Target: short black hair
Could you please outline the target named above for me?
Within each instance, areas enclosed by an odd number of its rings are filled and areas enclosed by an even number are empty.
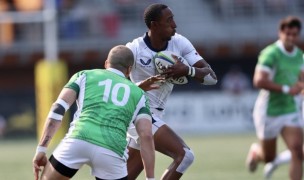
[[[168,6],[164,4],[154,3],[156,4],[152,4],[147,7],[144,12],[144,20],[147,27],[150,28],[151,26],[151,21],[155,21],[160,19],[158,18],[160,18],[162,14],[162,10],[167,8]]]
[[[301,24],[301,20],[297,17],[293,16],[289,16],[281,20],[279,27],[282,32],[285,28],[293,28],[295,27],[299,29],[300,32],[302,26]]]

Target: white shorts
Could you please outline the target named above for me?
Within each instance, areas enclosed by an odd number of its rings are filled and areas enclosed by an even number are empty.
[[[302,128],[303,126],[303,121],[300,113],[298,112],[294,112],[296,113],[290,113],[285,115],[275,116],[268,116],[262,113],[255,113],[253,114],[254,122],[256,130],[257,137],[264,140],[267,139],[272,139],[278,136],[281,132],[284,127],[297,127]]]
[[[101,179],[119,179],[127,176],[127,170],[126,159],[121,157],[113,151],[82,140],[69,138],[64,138],[58,146],[53,153],[53,157],[58,161],[67,167],[73,169],[77,170],[81,168],[85,163],[91,167],[91,171],[92,175]]]
[[[162,126],[166,124],[162,119],[163,111],[160,111],[156,109],[151,108],[152,118],[152,131],[153,135],[155,134],[158,129]],[[128,146],[133,148],[136,149],[140,150],[140,145],[139,138],[138,134],[134,125],[131,125],[128,130],[127,137],[128,142]]]

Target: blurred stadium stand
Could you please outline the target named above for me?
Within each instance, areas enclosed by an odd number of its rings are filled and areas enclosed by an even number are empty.
[[[157,2],[163,2],[171,7],[174,13],[177,26],[177,32],[187,37],[195,46],[200,54],[212,65],[220,80],[230,67],[237,64],[249,78],[251,78],[259,51],[266,45],[276,40],[278,23],[281,18],[287,15],[296,15],[304,18],[304,0],[266,0],[262,1],[250,0],[181,0],[177,1],[173,0],[160,1],[156,0],[56,0],[58,13],[59,55],[60,59],[67,62],[69,66],[70,75],[82,69],[97,68],[102,68],[108,51],[113,45],[124,44],[139,36],[143,35],[146,29],[142,16],[145,7],[149,4]],[[32,23],[20,24],[6,23],[0,25],[0,113],[7,118],[13,114],[12,107],[16,107],[15,112],[22,111],[16,103],[22,102],[34,108],[34,64],[43,59],[43,28],[41,23]],[[18,11],[26,13],[40,9],[43,3],[39,0],[0,0],[0,19],[8,18],[4,13],[12,11]],[[190,86],[177,86],[176,91],[195,90],[216,90],[220,89],[220,84],[214,87],[202,87],[196,83],[191,83]],[[300,47],[304,48],[304,42],[302,37]]]
[[[276,33],[278,21],[280,18],[289,14],[297,15],[301,17],[304,13],[304,3],[300,0],[268,0],[264,1],[244,0],[233,0],[229,1],[223,0],[192,0],[191,3],[184,0],[177,3],[173,0],[165,1],[173,10],[178,27],[177,31],[189,38],[203,56],[209,61],[219,60],[224,62],[228,59],[255,59],[260,49],[276,39],[277,33]],[[68,62],[71,67],[84,64],[89,67],[103,64],[103,61],[109,48],[116,44],[124,44],[134,38],[143,34],[146,30],[142,17],[143,11],[148,4],[162,1],[150,0],[141,1],[137,0],[120,0],[108,1],[92,0],[88,1],[82,0],[57,0],[58,16],[58,28],[60,44],[60,58]],[[23,67],[33,67],[33,64],[42,59],[43,55],[42,27],[41,23],[29,23],[25,24],[1,24],[0,53],[0,69]],[[40,8],[41,4],[32,3],[33,5],[29,7],[23,7],[22,0],[11,1],[2,0],[0,6],[2,16],[5,10],[22,11],[26,13],[32,9]],[[31,2],[41,2],[38,0],[31,0]],[[303,40],[300,46],[304,47]]]

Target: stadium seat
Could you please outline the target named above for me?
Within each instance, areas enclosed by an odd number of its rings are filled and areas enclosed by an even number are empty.
[[[217,57],[224,57],[231,56],[232,52],[231,45],[225,44],[219,44],[215,49],[215,54],[213,54]]]
[[[59,54],[59,59],[64,61],[70,64],[75,64],[76,62],[74,58],[73,60],[74,54],[72,52],[68,51],[61,51]]]
[[[2,67],[10,67],[15,66],[19,64],[20,64],[20,59],[19,54],[15,54],[11,53],[13,54],[5,54],[3,57],[2,61],[0,61],[1,68]]]
[[[241,50],[241,55],[244,56],[248,57],[249,55],[249,57],[256,56],[258,55],[258,51],[259,51],[256,43],[249,42],[244,44],[243,43]]]
[[[30,56],[29,54],[29,59],[28,64],[32,66],[33,65],[37,63],[38,61],[42,60],[44,56],[43,53],[44,52],[36,52],[32,53]]]
[[[99,52],[95,50],[89,50],[85,52],[84,55],[84,61],[87,62],[92,62],[94,63],[101,60],[101,56],[100,52]]]

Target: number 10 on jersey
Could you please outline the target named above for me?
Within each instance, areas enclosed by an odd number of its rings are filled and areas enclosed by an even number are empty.
[[[97,84],[100,86],[105,86],[105,87],[102,99],[104,102],[108,103],[110,96],[111,93],[111,99],[112,103],[118,106],[125,106],[127,103],[129,99],[130,95],[130,88],[128,85],[120,83],[117,83],[113,85],[113,81],[111,79],[107,79],[103,81],[101,81]],[[118,100],[118,96],[121,95],[123,98],[120,100]],[[123,94],[118,94],[121,93]]]

